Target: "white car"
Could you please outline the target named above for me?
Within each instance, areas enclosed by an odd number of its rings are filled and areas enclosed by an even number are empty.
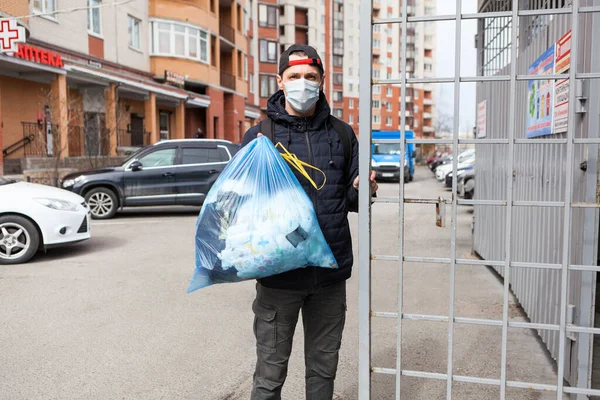
[[[48,186],[15,181],[0,177],[0,264],[17,264],[26,262],[32,258],[38,250],[43,250],[65,244],[86,240],[91,237],[90,224],[90,210],[82,196],[60,189]]]
[[[453,171],[453,163],[448,163],[450,164],[445,164],[437,167],[436,172],[436,179],[441,182],[445,181],[447,175]],[[457,170],[461,170],[473,165],[475,162],[475,158],[473,154],[470,158],[463,158],[462,161],[459,157],[457,168]]]

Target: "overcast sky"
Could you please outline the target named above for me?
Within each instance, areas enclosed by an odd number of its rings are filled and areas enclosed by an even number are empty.
[[[436,77],[454,77],[455,61],[455,21],[443,21],[435,22],[437,30],[437,45],[435,54],[436,62]],[[461,76],[476,76],[476,49],[474,45],[474,38],[477,31],[477,20],[462,21],[461,36],[462,45],[461,52]],[[471,131],[475,123],[476,108],[475,83],[462,83],[460,97],[460,131]],[[437,112],[450,116],[454,115],[454,84],[435,84],[436,90],[436,95]],[[442,15],[454,14],[456,10],[455,0],[437,0],[437,14]],[[477,0],[463,0],[462,13],[477,13]]]

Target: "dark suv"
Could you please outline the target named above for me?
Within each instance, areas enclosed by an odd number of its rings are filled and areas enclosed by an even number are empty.
[[[89,205],[94,219],[111,219],[123,207],[183,205],[201,205],[211,187],[228,162],[239,149],[239,145],[223,140],[199,139],[187,139],[165,141],[143,148],[131,156],[119,167],[99,169],[71,174],[65,177],[62,182],[62,187],[84,197]]]

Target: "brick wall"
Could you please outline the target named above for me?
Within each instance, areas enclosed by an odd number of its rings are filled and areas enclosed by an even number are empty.
[[[226,94],[224,100],[224,115],[225,119],[224,130],[224,139],[237,143],[241,142],[244,132],[244,124],[245,118],[244,114],[245,106],[245,99],[241,96],[230,94]]]
[[[206,138],[215,138],[222,139],[224,136],[224,92],[210,87],[207,90],[207,95],[211,98],[211,103],[207,111],[207,123]],[[216,134],[215,131],[215,118],[217,118],[216,123]]]

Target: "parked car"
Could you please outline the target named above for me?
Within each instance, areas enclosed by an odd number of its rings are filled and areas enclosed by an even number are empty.
[[[449,188],[452,188],[453,182],[453,173],[452,171],[446,175],[445,182],[445,186]],[[468,167],[457,170],[457,174],[459,181],[463,175],[469,171],[473,169],[473,165]]]
[[[439,157],[432,161],[429,165],[430,170],[435,173],[436,170],[438,166],[451,162],[452,159],[452,155],[442,155],[444,156]]]
[[[473,199],[474,197],[475,177],[475,173],[474,169],[466,171],[463,175],[459,177],[457,187],[458,195],[463,198],[468,199]]]
[[[63,179],[62,187],[84,197],[90,206],[92,219],[108,219],[114,217],[118,210],[124,207],[153,206],[202,205],[208,192],[225,166],[241,146],[224,140],[202,139],[183,139],[162,141],[142,149],[132,155],[119,167],[98,169],[70,174]]]
[[[40,250],[45,250],[53,247],[86,240],[91,237],[90,224],[90,210],[82,196],[53,187],[30,183],[20,182],[0,177],[0,264],[18,264],[27,262]]]
[[[436,174],[436,179],[441,182],[445,182],[445,179],[448,173],[452,172],[453,168],[453,163],[451,162],[437,167],[435,174]],[[461,156],[465,153],[459,155],[458,159],[457,170],[465,169],[475,164],[475,154],[471,153],[468,157]]]

